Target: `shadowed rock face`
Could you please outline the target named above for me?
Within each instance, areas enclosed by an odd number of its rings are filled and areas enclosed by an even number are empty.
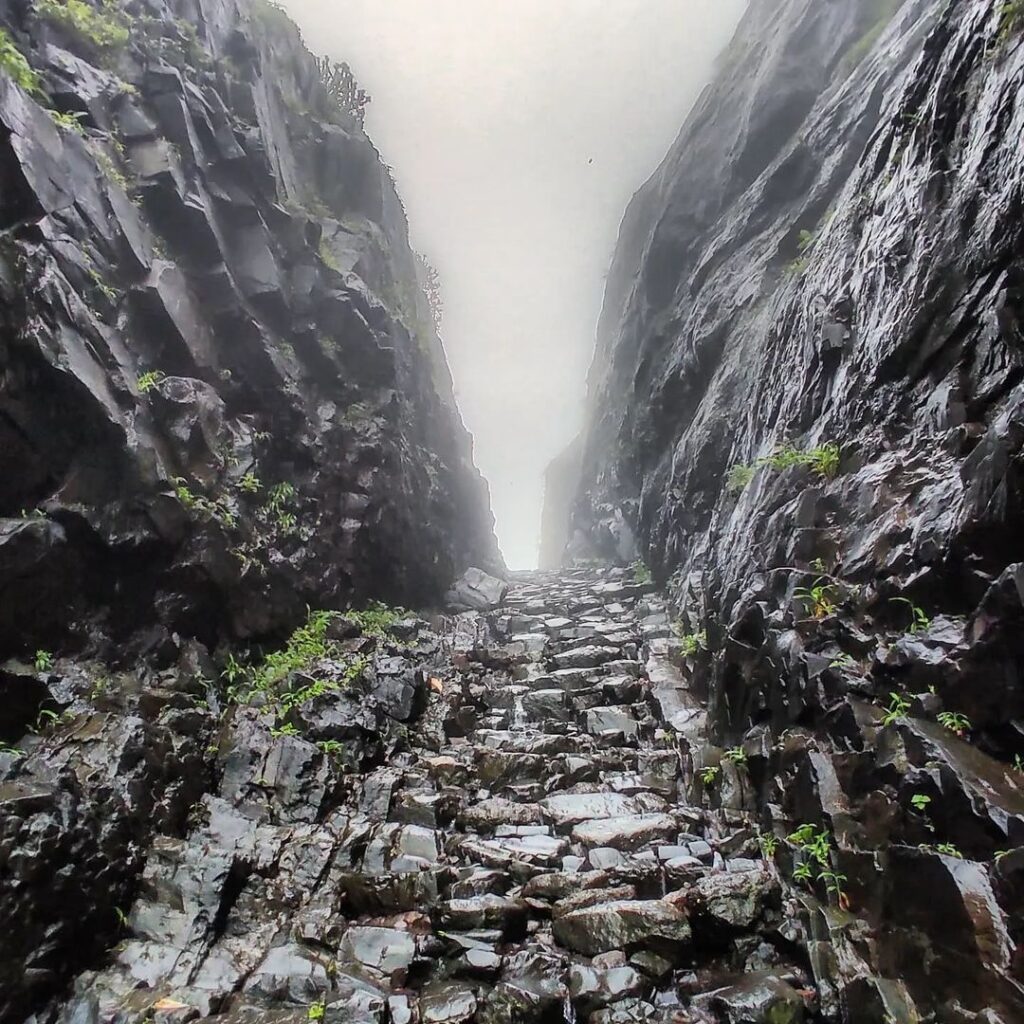
[[[0,15],[42,80],[43,93],[31,96],[0,74],[0,157],[3,169],[0,262],[0,473],[0,651],[116,644],[151,650],[173,634],[205,640],[279,634],[296,624],[306,606],[335,607],[371,596],[420,605],[435,601],[468,565],[500,569],[485,485],[472,464],[471,442],[455,406],[445,358],[420,287],[402,206],[389,173],[357,122],[328,96],[293,24],[264,0],[150,0],[130,4],[128,44],[102,50],[62,23],[35,14],[23,3],[0,4]],[[70,116],[57,124],[46,105]]]
[[[765,0],[751,4],[737,36],[660,169],[633,199],[624,220],[599,327],[578,487],[570,509],[567,559],[643,560],[670,592],[687,661],[688,699],[667,715],[721,807],[743,808],[781,836],[804,823],[829,836],[851,917],[810,910],[821,946],[808,946],[827,1019],[910,1020],[933,1011],[941,1021],[1015,1020],[1023,1016],[1019,865],[1024,805],[1024,688],[1022,684],[1024,391],[1021,386],[1024,156],[1024,17],[984,0],[821,3],[808,0]],[[751,983],[749,1016],[770,987]]]

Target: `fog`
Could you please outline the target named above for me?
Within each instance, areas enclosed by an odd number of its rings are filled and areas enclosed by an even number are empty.
[[[537,563],[544,467],[575,435],[581,426],[585,381],[607,271],[622,213],[631,196],[659,163],[738,20],[743,0],[335,0],[283,0],[313,50],[348,62],[371,97],[366,128],[393,171],[410,218],[413,246],[427,254],[440,273],[445,307],[443,336],[464,420],[476,438],[476,462],[490,483],[500,545],[511,568],[531,568]]]

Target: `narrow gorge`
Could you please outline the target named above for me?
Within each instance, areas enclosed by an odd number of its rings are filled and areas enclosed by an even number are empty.
[[[363,129],[364,96],[346,65],[313,55],[285,11],[267,0],[0,0],[0,1023],[23,1024],[1012,1024],[1024,1021],[1024,9],[1020,0],[753,0],[663,163],[629,203],[606,284],[582,433],[547,472],[540,571],[507,570],[439,332],[430,266],[414,252],[395,177]]]

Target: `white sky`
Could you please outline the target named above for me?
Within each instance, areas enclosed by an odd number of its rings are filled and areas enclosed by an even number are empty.
[[[440,271],[445,305],[443,336],[463,417],[476,438],[476,462],[490,483],[499,540],[510,568],[533,568],[538,554],[544,467],[577,433],[603,287],[622,214],[631,196],[657,166],[710,72],[712,61],[732,32],[746,0],[282,0],[313,51],[348,61],[371,98],[366,127],[394,173],[410,219],[413,246],[426,253]]]

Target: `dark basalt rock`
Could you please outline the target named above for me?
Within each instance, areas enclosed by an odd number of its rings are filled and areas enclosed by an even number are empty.
[[[0,261],[6,383],[0,407],[6,488],[0,512],[0,653],[110,643],[154,623],[213,645],[222,638],[278,636],[298,623],[306,606],[339,606],[371,596],[420,605],[436,601],[469,564],[500,571],[484,484],[471,463],[471,441],[460,421],[444,356],[416,277],[405,220],[389,173],[355,120],[329,100],[295,28],[255,2],[147,0],[132,6],[130,42],[104,63],[84,39],[56,28],[44,15],[4,16],[43,82],[44,94],[31,98],[5,76],[0,79],[0,120],[7,177],[1,222],[8,230]],[[60,109],[88,111],[79,133],[58,125],[43,106],[46,95]]]
[[[819,3],[772,0],[750,6],[720,66],[657,172],[634,197],[624,219],[599,322],[585,431],[549,472],[546,553],[562,537],[564,565],[596,557],[622,564],[641,558],[671,595],[677,632],[690,640],[662,648],[672,668],[648,664],[652,698],[675,731],[691,774],[686,798],[710,805],[719,817],[751,813],[775,838],[782,896],[756,928],[802,943],[814,967],[819,1013],[829,1020],[1024,1019],[1020,958],[1007,959],[1020,893],[999,872],[1020,843],[1024,753],[1022,533],[1024,529],[1021,256],[1024,237],[1018,199],[1024,180],[1016,139],[1024,122],[1024,57],[1019,26],[985,0]],[[735,905],[714,898],[714,922],[691,900],[695,946],[727,936]],[[803,826],[830,844],[826,862],[809,869],[790,837]],[[754,850],[724,850],[709,836],[708,865],[722,868]],[[751,1021],[769,1010],[716,1008],[705,999],[702,1011]],[[732,883],[732,873],[698,879],[691,895]],[[833,456],[833,465],[816,467],[800,454]]]

